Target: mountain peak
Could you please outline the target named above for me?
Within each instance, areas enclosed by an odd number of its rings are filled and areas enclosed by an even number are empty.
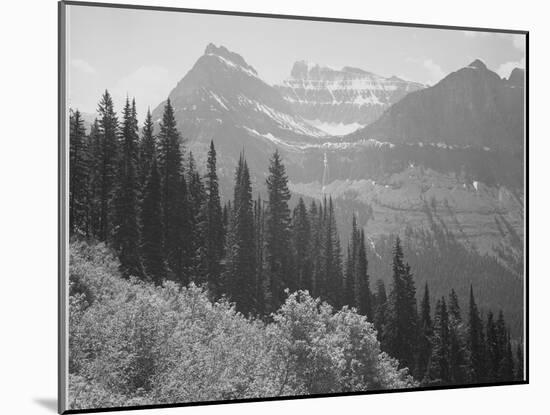
[[[222,45],[218,46],[210,42],[205,49],[204,55],[211,55],[216,56],[232,63],[252,72],[253,74],[257,75],[257,71],[244,60],[240,55],[236,53],[231,51]]]
[[[295,79],[306,79],[313,69],[320,69],[319,65],[304,60],[300,60],[295,62],[292,68],[291,73],[291,77]]]
[[[523,111],[523,89],[515,86],[521,78],[521,72],[517,71],[509,80],[503,79],[496,73],[488,69],[481,60],[475,60],[469,65],[449,74],[442,80],[432,87],[410,93],[391,107],[373,123],[358,132],[356,137],[367,137],[383,141],[391,141],[395,143],[438,142],[452,145],[486,147],[512,153],[523,150],[523,122],[521,118]]]
[[[512,71],[508,79],[508,82],[512,85],[514,85],[523,86],[524,82],[524,69],[517,67],[512,70]]]
[[[487,70],[487,67],[484,62],[483,62],[479,59],[477,59],[468,65],[469,68],[478,69]]]
[[[356,74],[361,75],[366,75],[370,73],[360,68],[354,67],[346,66],[342,68],[342,72],[344,72]]]

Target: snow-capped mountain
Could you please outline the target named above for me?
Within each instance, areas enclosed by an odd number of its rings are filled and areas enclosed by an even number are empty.
[[[255,69],[251,66],[239,55],[222,46],[218,47],[209,43],[204,53],[197,61],[193,67],[168,95],[175,109],[178,125],[184,132],[190,129],[192,125],[203,127],[205,122],[222,125],[229,123],[242,128],[260,137],[271,134],[284,141],[293,142],[312,142],[327,134],[307,123],[300,117],[295,115],[287,102],[269,85],[260,78]],[[159,119],[164,102],[153,112]]]
[[[386,78],[358,68],[346,67],[339,69],[335,69],[303,61],[299,61],[294,64],[289,78],[276,87],[297,114],[308,120],[312,124],[332,135],[344,135],[352,132],[371,123],[379,117],[385,109],[402,98],[410,92],[425,88],[422,84],[403,80],[394,76]]]
[[[328,138],[326,133],[308,123],[301,117],[295,114],[289,103],[285,101],[277,90],[262,80],[255,69],[246,62],[244,58],[222,46],[209,44],[191,69],[178,83],[168,96],[174,108],[178,128],[187,142],[188,147],[199,157],[206,154],[206,147],[213,139],[220,154],[224,154],[226,166],[222,160],[222,168],[226,168],[228,177],[232,176],[232,168],[244,148],[247,153],[251,169],[257,167],[257,171],[262,170],[275,147],[296,148],[306,145],[316,145]],[[153,120],[160,121],[165,101],[153,111]]]

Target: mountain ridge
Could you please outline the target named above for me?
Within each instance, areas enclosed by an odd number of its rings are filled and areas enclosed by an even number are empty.
[[[370,125],[347,136],[350,141],[366,137],[400,143],[440,142],[449,145],[477,145],[500,151],[507,151],[522,155],[523,149],[523,112],[524,100],[521,70],[513,70],[508,79],[502,78],[488,68],[481,60],[477,59],[467,66],[449,74],[434,86],[421,90],[412,92],[383,113],[381,117]]]
[[[371,123],[387,108],[411,91],[426,87],[419,83],[406,81],[395,76],[387,78],[360,68],[345,66],[341,69],[337,69],[312,63],[303,60],[295,62],[290,72],[290,77],[280,84],[275,86],[297,114],[327,132],[336,135],[343,135]],[[336,125],[340,125],[340,129],[336,129]]]

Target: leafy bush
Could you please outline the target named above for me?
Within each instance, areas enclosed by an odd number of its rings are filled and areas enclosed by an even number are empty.
[[[224,300],[212,303],[203,289],[192,284],[185,288],[169,281],[160,287],[119,276],[117,259],[103,244],[89,245],[83,242],[72,242],[70,249],[70,283],[69,396],[71,409],[137,405],[326,393],[392,388],[406,388],[416,385],[406,371],[398,370],[396,361],[381,353],[374,329],[362,316],[347,308],[334,312],[330,306],[304,292],[292,293],[270,323],[247,318],[236,312],[233,305]]]

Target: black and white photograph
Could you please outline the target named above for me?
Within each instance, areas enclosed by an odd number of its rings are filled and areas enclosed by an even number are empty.
[[[92,4],[59,2],[60,22],[60,285],[60,412],[136,408],[519,384],[528,383],[527,255],[528,33],[524,31],[378,22]]]

